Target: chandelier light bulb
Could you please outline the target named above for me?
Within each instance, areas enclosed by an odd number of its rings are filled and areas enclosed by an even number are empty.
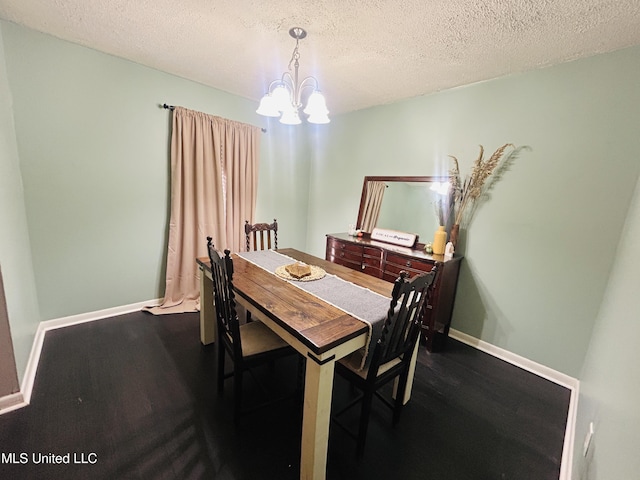
[[[299,111],[302,106],[302,95],[303,91],[310,89],[311,93],[303,112],[309,116],[307,120],[311,123],[322,124],[330,123],[325,97],[320,93],[317,79],[311,76],[305,78],[299,83],[298,79],[299,61],[299,41],[305,38],[307,34],[305,30],[299,27],[289,29],[289,34],[297,41],[289,63],[288,71],[283,73],[281,79],[271,82],[267,93],[261,100],[256,113],[264,116],[279,117],[282,124],[296,125],[301,123]]]
[[[280,119],[280,122],[284,124],[291,125],[297,125],[301,123],[301,120],[296,110],[292,110],[288,111],[284,111]]]
[[[326,102],[324,96],[320,92],[316,90],[309,97],[306,108],[304,109],[304,113],[311,116],[327,116],[329,112],[326,106]]]
[[[277,108],[280,112],[286,112],[293,111],[294,109],[289,91],[284,85],[278,85],[273,91],[272,95],[275,104]]]
[[[313,114],[308,117],[307,121],[310,123],[317,124],[326,124],[330,123],[330,120],[327,114],[317,114],[315,115]]]
[[[280,112],[277,107],[276,103],[272,95],[266,93],[262,98],[260,102],[259,106],[256,112],[261,115],[271,117],[276,117],[280,116]]]

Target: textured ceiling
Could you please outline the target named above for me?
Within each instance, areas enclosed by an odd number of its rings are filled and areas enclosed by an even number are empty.
[[[295,42],[287,32],[293,25],[305,28],[309,34],[300,44],[300,75],[316,75],[332,113],[342,113],[554,64],[578,58],[640,44],[640,0],[628,0],[260,0],[0,0],[0,17],[42,32],[258,101],[271,80],[278,78],[287,67]]]

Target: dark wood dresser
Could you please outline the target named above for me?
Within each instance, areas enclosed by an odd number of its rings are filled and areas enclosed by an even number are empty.
[[[443,255],[433,255],[425,253],[423,249],[414,249],[372,240],[366,237],[352,237],[345,233],[327,234],[326,251],[326,260],[363,272],[390,282],[394,282],[402,270],[408,271],[411,276],[428,271],[438,264],[438,272],[431,301],[426,310],[422,327],[422,342],[429,351],[437,351],[443,348],[448,337],[462,256],[455,255],[450,259],[445,259]]]

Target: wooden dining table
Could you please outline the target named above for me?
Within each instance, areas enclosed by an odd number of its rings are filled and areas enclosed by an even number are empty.
[[[370,330],[366,323],[236,254],[232,254],[234,270],[233,283],[237,302],[250,311],[253,319],[261,321],[297,350],[306,360],[300,472],[300,478],[318,480],[326,478],[326,471],[329,427],[335,362],[365,346]],[[320,268],[347,281],[391,298],[393,284],[371,276],[324,260],[297,250],[288,248],[276,250],[281,254]],[[201,342],[206,345],[215,342],[215,316],[210,264],[208,257],[195,259],[201,271],[201,308],[200,312]],[[404,393],[404,402],[408,401],[412,384],[410,380]],[[413,362],[414,366],[418,348],[416,343]],[[413,370],[409,376],[412,381]]]

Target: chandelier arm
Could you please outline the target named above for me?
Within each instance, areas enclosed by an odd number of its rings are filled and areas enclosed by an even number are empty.
[[[275,80],[270,83],[267,91],[269,94],[273,93],[274,87],[278,86],[282,84],[282,81],[280,80]]]
[[[310,87],[314,90],[318,90],[318,81],[312,76],[308,76],[301,81],[298,85],[296,95],[296,105],[299,109],[302,105],[302,94],[304,89]]]
[[[272,81],[269,86],[268,95],[278,92],[276,95],[279,99],[275,102],[283,106],[278,109],[282,114],[281,122],[288,124],[299,124],[298,110],[302,107],[302,94],[304,89],[311,88],[315,91],[319,92],[319,82],[314,76],[308,76],[299,82],[299,61],[300,57],[299,48],[299,41],[307,36],[306,30],[299,27],[295,27],[289,30],[289,34],[296,40],[296,44],[293,50],[287,71],[283,73],[281,79]],[[329,120],[325,112],[315,116],[313,120],[309,119],[313,123],[328,123]],[[273,106],[271,103],[267,108],[267,103],[265,99],[265,107],[262,109],[262,100],[259,110],[261,115],[271,116]],[[282,103],[288,101],[283,97],[284,93],[278,90],[279,86],[285,88],[288,92],[289,102],[290,100],[293,113]],[[326,110],[323,97],[319,95],[320,101],[323,109]],[[311,95],[314,99],[314,104],[317,104],[317,100],[312,91]],[[287,120],[283,121],[286,112]]]
[[[283,73],[283,74],[279,83],[286,86],[292,91],[290,92],[294,92],[295,88],[294,86],[295,86],[294,80],[290,72],[287,71]]]
[[[309,76],[302,80],[302,81],[299,85],[299,90],[302,90],[303,88],[310,87],[314,88],[314,90],[318,90],[319,84],[319,83],[316,78],[312,76]]]
[[[293,92],[293,83],[290,73],[286,72],[282,75],[281,79],[272,81],[269,85],[268,90],[267,90],[269,94],[272,94],[275,88],[280,86],[284,86],[286,88],[291,92]]]
[[[294,79],[288,71],[284,72],[278,85],[285,87],[289,92],[290,99],[292,103],[295,106],[294,102],[296,97],[296,85]]]

